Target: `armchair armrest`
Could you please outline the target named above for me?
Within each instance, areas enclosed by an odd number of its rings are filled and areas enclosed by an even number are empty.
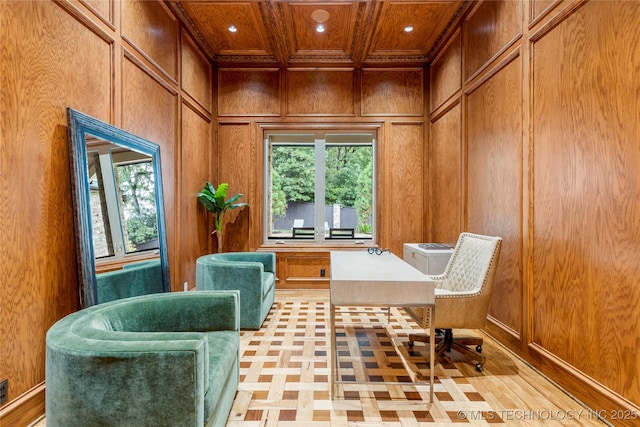
[[[198,291],[205,290],[235,289],[240,292],[241,298],[252,300],[261,300],[262,291],[262,274],[264,270],[263,264],[258,262],[235,262],[231,263],[219,262],[206,262],[202,263],[198,260],[197,271],[198,281],[196,285]]]
[[[150,332],[200,332],[226,330],[239,331],[240,325],[239,292],[232,290],[227,291],[193,292],[181,292],[157,294],[152,298],[145,296],[135,299],[115,301],[108,307],[110,313],[108,317],[109,329],[121,331]]]
[[[69,334],[63,337],[47,334],[46,379],[47,388],[55,391],[55,399],[47,399],[46,405],[47,419],[56,420],[61,425],[78,425],[78,418],[85,425],[117,424],[121,422],[130,425],[204,425],[203,396],[207,386],[207,342],[204,334],[187,333],[184,339],[162,340],[123,341],[113,340],[105,341]],[[183,380],[192,377],[192,382]]]
[[[224,253],[214,254],[199,258],[204,262],[212,261],[225,262],[231,262],[262,263],[264,272],[270,272],[275,274],[275,253],[269,252],[228,252]]]

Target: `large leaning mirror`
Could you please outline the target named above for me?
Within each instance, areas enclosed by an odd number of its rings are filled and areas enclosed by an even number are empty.
[[[70,147],[78,257],[80,303],[82,308],[112,300],[150,293],[169,292],[170,288],[161,174],[160,150],[159,145],[72,109],[68,109],[69,139]]]

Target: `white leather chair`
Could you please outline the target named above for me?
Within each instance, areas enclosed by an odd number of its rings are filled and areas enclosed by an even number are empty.
[[[466,355],[476,362],[476,371],[481,371],[486,359],[481,353],[483,341],[481,337],[453,337],[452,330],[457,328],[472,329],[482,329],[485,325],[502,242],[501,238],[462,232],[459,237],[453,253],[443,274],[430,277],[436,282],[434,325],[438,330],[443,330],[443,335],[436,336],[436,359],[444,353],[452,348]],[[428,308],[405,307],[405,311],[425,329],[429,323]],[[428,336],[410,334],[409,345],[413,346],[414,341],[429,342]],[[475,351],[467,347],[476,346]]]

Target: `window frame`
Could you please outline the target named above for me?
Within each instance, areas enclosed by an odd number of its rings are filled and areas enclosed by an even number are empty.
[[[363,128],[355,127],[324,127],[320,129],[301,126],[297,128],[277,129],[264,129],[263,134],[264,163],[263,168],[263,186],[264,194],[262,211],[263,215],[263,228],[262,237],[264,245],[316,245],[363,244],[368,245],[375,244],[378,235],[377,224],[377,174],[378,166],[377,151],[378,131],[377,127],[369,127]],[[271,183],[271,139],[273,135],[282,136],[287,135],[308,137],[310,143],[312,135],[315,155],[315,185],[314,200],[326,200],[325,195],[325,150],[327,146],[340,144],[332,143],[327,144],[327,135],[367,135],[370,139],[372,162],[371,236],[366,238],[356,236],[352,238],[328,238],[322,225],[323,221],[318,219],[324,217],[324,203],[314,203],[315,214],[314,233],[314,239],[302,239],[290,237],[273,237],[269,235],[270,226],[269,222],[271,203],[270,189]],[[353,145],[370,145],[361,143]],[[311,145],[302,143],[299,145]],[[318,180],[319,175],[322,179]]]

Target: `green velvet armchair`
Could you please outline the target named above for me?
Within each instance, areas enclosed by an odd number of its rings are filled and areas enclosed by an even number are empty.
[[[225,426],[239,383],[239,295],[237,291],[220,292],[178,292],[148,295],[122,299],[90,307],[71,314],[55,323],[46,335],[46,421],[48,427],[101,426]]]
[[[275,253],[265,252],[229,252],[202,256],[197,260],[196,271],[196,290],[240,290],[240,328],[245,329],[259,329],[266,318],[274,302],[275,288]]]

